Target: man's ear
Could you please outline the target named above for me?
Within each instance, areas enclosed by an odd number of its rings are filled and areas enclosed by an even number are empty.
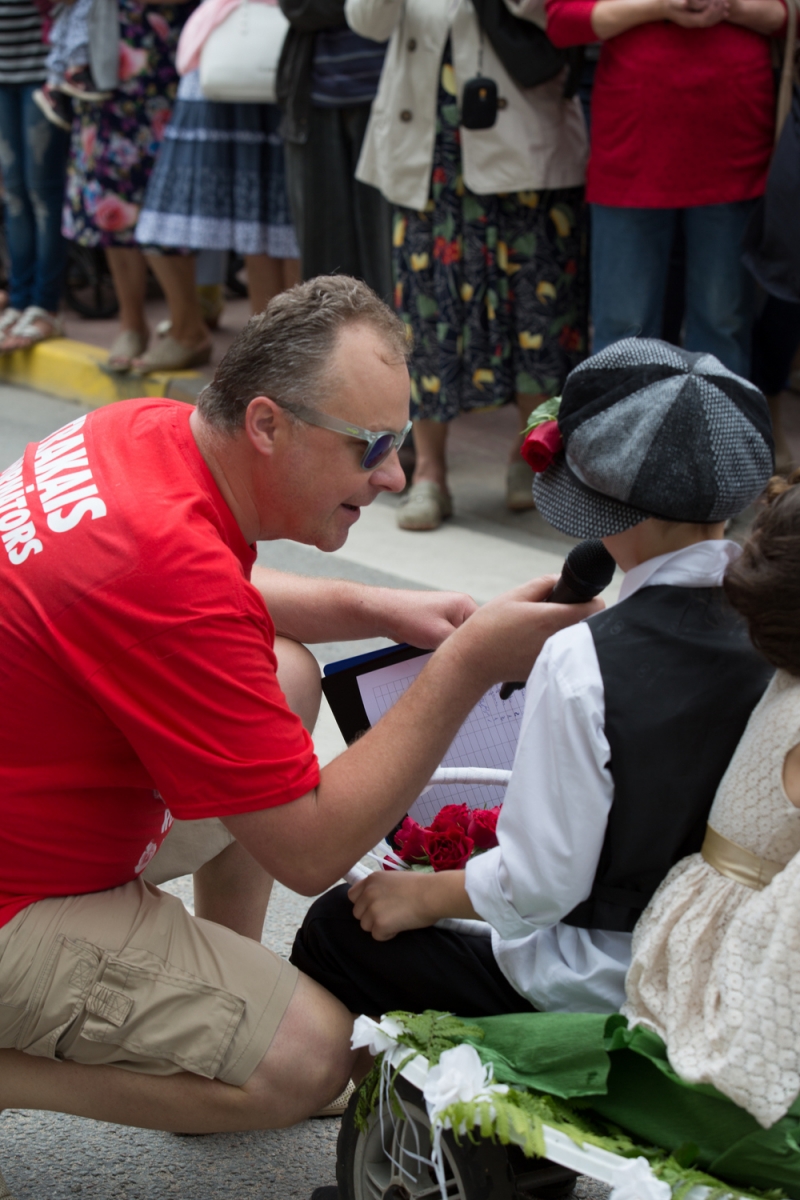
[[[257,396],[250,401],[245,414],[245,430],[248,438],[253,447],[259,454],[269,457],[274,453],[277,432],[287,421],[286,414],[275,401],[265,396]]]

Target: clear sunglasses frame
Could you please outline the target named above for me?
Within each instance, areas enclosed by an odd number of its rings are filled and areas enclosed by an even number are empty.
[[[376,470],[389,456],[392,452],[400,449],[412,428],[412,421],[409,420],[402,432],[387,430],[374,432],[324,413],[316,409],[297,403],[283,405],[291,413],[304,422],[366,442],[367,446],[360,464],[361,468],[368,471]],[[376,454],[376,445],[381,442],[385,443]]]

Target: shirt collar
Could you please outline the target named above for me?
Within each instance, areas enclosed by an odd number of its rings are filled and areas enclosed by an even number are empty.
[[[720,587],[726,569],[741,553],[741,547],[730,539],[703,541],[678,550],[649,559],[628,571],[621,586],[618,602],[624,601],[644,586],[665,585],[692,587]]]

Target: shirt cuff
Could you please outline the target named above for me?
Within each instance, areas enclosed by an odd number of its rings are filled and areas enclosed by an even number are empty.
[[[538,927],[524,921],[503,893],[500,877],[502,863],[501,850],[497,847],[469,860],[465,870],[465,888],[475,911],[485,920],[506,940],[528,936]]]

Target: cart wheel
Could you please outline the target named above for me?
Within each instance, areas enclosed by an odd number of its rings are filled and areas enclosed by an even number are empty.
[[[403,1102],[407,1117],[397,1120],[384,1111],[383,1131],[376,1111],[371,1115],[365,1133],[359,1132],[353,1122],[359,1094],[354,1095],[342,1120],[337,1149],[337,1183],[340,1200],[440,1200],[440,1191],[433,1169],[413,1157],[430,1158],[431,1144],[428,1119],[421,1093],[402,1078],[397,1078],[396,1089]],[[551,1200],[561,1200],[573,1191],[576,1175],[544,1160],[525,1159],[516,1147],[507,1148],[487,1140],[472,1141],[465,1137],[458,1145],[451,1133],[444,1133],[442,1140],[447,1200]]]

